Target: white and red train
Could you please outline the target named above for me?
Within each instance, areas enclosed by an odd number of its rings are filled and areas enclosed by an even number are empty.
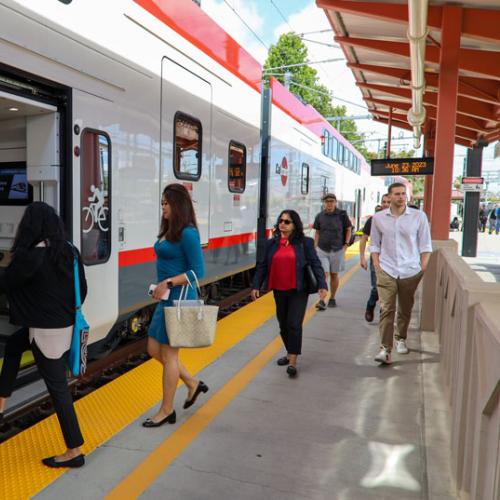
[[[382,179],[371,177],[363,157],[312,108],[304,105],[276,81],[271,81],[272,96],[266,108],[261,89],[262,67],[191,0],[124,0],[119,1],[0,0],[0,249],[4,265],[25,205],[32,200],[44,200],[57,208],[84,257],[89,288],[85,309],[93,343],[105,338],[117,323],[149,305],[148,285],[156,279],[153,246],[159,226],[161,191],[168,182],[182,182],[193,194],[208,271],[204,283],[211,283],[252,268],[255,264],[258,219],[269,230],[281,208],[294,208],[300,213],[307,228],[321,207],[320,196],[327,191],[335,192],[341,204],[357,224],[374,210],[386,188]],[[7,315],[0,313],[0,335],[8,335]],[[269,119],[262,126],[261,114]]]

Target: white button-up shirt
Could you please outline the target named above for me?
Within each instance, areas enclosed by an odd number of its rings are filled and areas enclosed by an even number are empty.
[[[394,216],[388,208],[373,215],[370,238],[371,242],[369,249],[371,253],[379,253],[379,260],[382,270],[394,278],[407,278],[415,275],[421,271],[420,254],[433,251],[428,220],[424,212],[406,206],[405,212],[398,217]]]

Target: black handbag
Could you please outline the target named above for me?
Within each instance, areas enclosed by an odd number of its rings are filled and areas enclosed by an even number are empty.
[[[304,244],[302,244],[304,255],[306,262],[303,269],[304,273],[304,290],[309,294],[313,294],[318,292],[318,282],[311,265],[307,262],[307,258]]]
[[[318,283],[315,275],[310,264],[306,264],[304,267],[304,290],[309,294],[315,294],[318,290]]]

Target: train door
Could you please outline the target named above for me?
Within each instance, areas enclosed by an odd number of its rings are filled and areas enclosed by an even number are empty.
[[[160,194],[167,183],[180,182],[190,191],[194,205],[202,244],[209,244],[210,198],[212,134],[212,86],[209,82],[197,74],[195,66],[188,68],[165,56],[162,61],[161,106]]]
[[[11,258],[10,250],[26,207],[33,201],[43,201],[54,207],[56,211],[62,215],[67,225],[71,225],[71,215],[66,213],[65,187],[68,168],[65,162],[65,135],[63,131],[66,117],[64,104],[66,90],[60,87],[56,89],[46,85],[37,85],[34,77],[27,78],[0,71],[0,135],[0,274],[8,265]],[[5,294],[0,294],[0,359],[3,358],[4,346],[10,337],[19,328],[10,324],[7,298]],[[22,368],[32,363],[31,354],[23,356]],[[22,372],[29,375],[30,369]]]
[[[92,342],[106,335],[118,316],[118,262],[117,258],[118,240],[113,214],[113,169],[113,146],[111,137],[106,131],[108,124],[113,122],[114,107],[112,102],[76,89],[73,93],[73,141],[75,148],[73,175],[73,208],[74,212],[73,241],[79,246],[84,264],[89,291],[84,306],[91,329]]]

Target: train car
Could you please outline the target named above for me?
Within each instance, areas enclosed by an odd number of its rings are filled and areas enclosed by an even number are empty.
[[[155,259],[153,245],[159,228],[161,191],[169,182],[182,182],[191,193],[197,213],[207,269],[204,285],[211,285],[255,267],[257,224],[261,194],[261,89],[262,67],[191,0],[124,0],[120,2],[37,0],[6,0],[0,4],[0,226],[0,266],[8,265],[10,248],[25,206],[33,200],[42,200],[54,206],[62,216],[73,242],[81,249],[90,290],[83,309],[91,326],[90,341],[95,357],[107,352],[120,340],[123,330],[146,319],[151,303],[146,290],[155,279]],[[334,191],[357,225],[364,213],[373,213],[373,192],[380,196],[384,185],[370,178],[361,156],[321,117],[274,81],[271,107],[270,152],[267,199],[267,229],[271,229],[280,208],[296,208],[310,227],[325,191]],[[0,298],[0,341],[5,341],[15,328],[8,324],[6,297]],[[324,144],[324,129],[335,135],[341,155],[330,155]]]

